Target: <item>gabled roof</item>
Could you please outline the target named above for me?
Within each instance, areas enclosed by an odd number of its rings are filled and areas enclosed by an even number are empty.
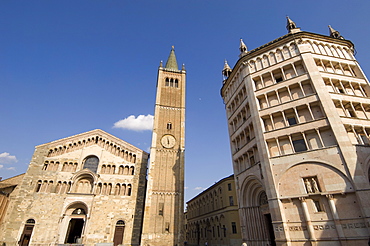
[[[64,145],[64,146],[81,141],[81,142],[86,141],[92,141],[92,139],[96,140],[97,138],[102,139],[109,142],[121,147],[122,148],[128,150],[132,152],[144,152],[142,153],[149,155],[146,152],[125,141],[110,134],[100,129],[96,129],[94,130],[93,130],[82,133],[68,137],[57,140],[36,146],[36,148],[41,147],[56,148]]]
[[[22,180],[25,174],[25,173],[21,174],[20,174],[16,176],[3,180],[0,181],[0,189],[6,188],[14,186],[17,186]]]

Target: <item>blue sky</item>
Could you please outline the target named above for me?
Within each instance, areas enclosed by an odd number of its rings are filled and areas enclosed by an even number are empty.
[[[34,146],[97,128],[104,130],[144,150],[148,150],[151,142],[151,130],[135,131],[112,126],[117,122],[130,117],[136,119],[140,116],[144,120],[154,114],[154,108],[157,70],[160,60],[166,61],[173,44],[175,48],[178,64],[185,63],[187,72],[186,147],[186,201],[207,187],[232,173],[232,167],[224,105],[220,96],[222,81],[221,72],[225,58],[232,67],[238,59],[239,38],[243,38],[249,49],[258,47],[287,33],[285,16],[289,15],[302,30],[327,35],[329,24],[346,38],[354,42],[357,53],[356,57],[365,72],[370,71],[369,29],[370,17],[370,1],[217,1],[194,0],[118,1],[51,1],[10,1],[2,0],[0,6],[0,177],[6,178],[25,172],[34,151]]]

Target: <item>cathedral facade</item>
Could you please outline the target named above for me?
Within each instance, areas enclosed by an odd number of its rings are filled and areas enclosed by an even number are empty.
[[[154,118],[153,141],[151,152],[152,156],[148,173],[149,154],[142,150],[118,138],[98,129],[37,146],[26,173],[0,182],[0,243],[7,246],[50,245],[71,245],[69,244],[110,246],[123,245],[178,245],[183,239],[184,164],[185,94],[185,69],[178,70],[174,49],[172,49],[166,66],[160,66],[157,84],[157,98]]]
[[[291,19],[287,18],[288,34],[250,51],[241,39],[239,60],[231,70],[226,61],[223,71],[224,79],[221,93],[225,104],[236,183],[243,240],[249,245],[368,245],[370,222],[370,185],[369,181],[370,167],[370,90],[369,83],[354,56],[354,45],[329,26],[330,36],[301,31]]]
[[[149,154],[101,130],[94,130],[88,132],[37,146],[28,169],[21,182],[10,196],[9,211],[4,220],[1,227],[1,240],[8,245],[23,245],[36,244],[43,245],[56,244],[72,244],[76,243],[90,245],[113,242],[114,244],[135,245],[139,244],[141,228],[142,208],[144,203],[146,166]]]

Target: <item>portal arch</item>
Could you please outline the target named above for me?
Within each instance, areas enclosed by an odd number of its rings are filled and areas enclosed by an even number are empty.
[[[80,201],[76,201],[68,205],[64,213],[61,225],[61,231],[60,235],[59,242],[65,244],[79,244],[83,243],[83,238],[88,216],[89,211],[88,207],[85,203]]]

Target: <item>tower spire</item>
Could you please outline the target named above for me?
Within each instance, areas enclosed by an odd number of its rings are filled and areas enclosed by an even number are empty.
[[[226,59],[225,58],[224,67],[222,71],[222,73],[224,77],[224,79],[227,79],[230,75],[232,71],[232,70],[228,64]]]
[[[248,51],[247,47],[243,41],[242,37],[241,39],[240,37],[240,45],[239,47],[240,53],[239,57],[241,57],[245,55]]]
[[[288,31],[288,33],[295,33],[300,31],[300,28],[297,27],[295,22],[290,19],[289,16],[286,16],[287,22],[286,28]]]
[[[339,39],[344,39],[344,37],[340,35],[340,33],[334,29],[329,25],[328,25],[330,33],[330,37],[336,38]]]
[[[175,54],[174,47],[173,45],[172,48],[170,52],[170,54],[166,63],[165,68],[173,70],[178,70],[178,66]]]

